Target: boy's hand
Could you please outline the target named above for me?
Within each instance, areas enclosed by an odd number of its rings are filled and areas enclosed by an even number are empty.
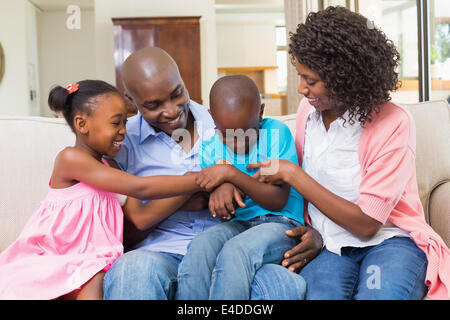
[[[196,182],[200,187],[208,192],[210,192],[222,184],[228,181],[232,175],[235,169],[234,166],[226,164],[218,164],[205,168],[199,172],[196,178]]]
[[[281,185],[288,182],[288,180],[291,174],[292,167],[296,165],[296,164],[287,160],[274,159],[264,161],[250,164],[247,166],[247,170],[252,169],[260,169],[255,176],[259,181],[276,185]]]
[[[217,188],[210,194],[209,207],[211,214],[215,217],[217,217],[223,220],[227,220],[231,219],[235,212],[236,206],[245,207],[242,197],[239,191],[233,184],[229,183],[224,183]]]

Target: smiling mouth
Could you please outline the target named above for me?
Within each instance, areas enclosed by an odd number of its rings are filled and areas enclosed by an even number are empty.
[[[113,146],[117,147],[121,147],[122,141],[114,141],[113,144]]]
[[[180,113],[175,119],[165,122],[170,125],[176,124],[180,121],[182,116],[183,116],[183,112],[180,112]]]

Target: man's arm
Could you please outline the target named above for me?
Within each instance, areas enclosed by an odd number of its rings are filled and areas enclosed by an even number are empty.
[[[126,203],[123,208],[126,217],[131,222],[141,231],[155,228],[162,221],[175,212],[189,199],[191,195],[182,195],[180,196],[150,201],[144,204],[139,200],[134,198],[128,197]]]
[[[149,201],[144,204],[139,200],[134,198],[128,197],[123,209],[125,217],[124,218],[124,225],[123,242],[126,251],[136,244],[143,240],[164,220],[176,211],[189,199],[190,195],[184,195],[158,200]]]

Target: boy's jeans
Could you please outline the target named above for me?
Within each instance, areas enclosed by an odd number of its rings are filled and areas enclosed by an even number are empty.
[[[187,300],[192,299],[196,300],[201,299],[250,299],[252,295],[252,286],[256,272],[265,264],[279,264],[283,258],[284,253],[297,244],[297,239],[286,236],[285,231],[297,226],[299,223],[286,217],[273,215],[267,215],[255,218],[249,221],[232,221],[219,224],[199,234],[191,241],[186,254],[180,264],[178,272],[178,287],[176,299]],[[295,274],[299,290],[304,290],[295,298],[303,299],[305,286],[300,277]],[[281,274],[291,277],[288,273],[280,272]],[[281,282],[274,286],[284,286]],[[273,265],[267,268],[275,268]]]
[[[143,249],[138,249],[126,253],[117,259],[105,276],[103,285],[104,289],[104,298],[108,300],[161,300],[174,299],[177,286],[177,274],[178,266],[183,256],[175,254],[160,252],[155,252]],[[280,265],[272,264],[266,264],[257,272],[252,284],[251,295],[251,300],[289,300],[304,299],[306,284],[302,277]]]

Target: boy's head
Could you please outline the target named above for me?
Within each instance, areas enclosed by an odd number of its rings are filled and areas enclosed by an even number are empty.
[[[170,135],[177,129],[182,129],[186,128],[189,109],[189,95],[179,72],[177,64],[169,54],[162,49],[157,47],[146,47],[132,53],[125,61],[122,66],[122,77],[127,96],[134,102],[137,108],[144,119],[157,130],[163,131]]]
[[[263,115],[264,110],[264,106],[261,102],[259,91],[255,83],[249,77],[242,75],[234,75],[220,78],[216,81],[211,89],[210,96],[210,110],[218,131],[221,135],[223,141],[230,149],[239,154],[248,153],[252,145],[257,141],[259,129],[259,125]]]

